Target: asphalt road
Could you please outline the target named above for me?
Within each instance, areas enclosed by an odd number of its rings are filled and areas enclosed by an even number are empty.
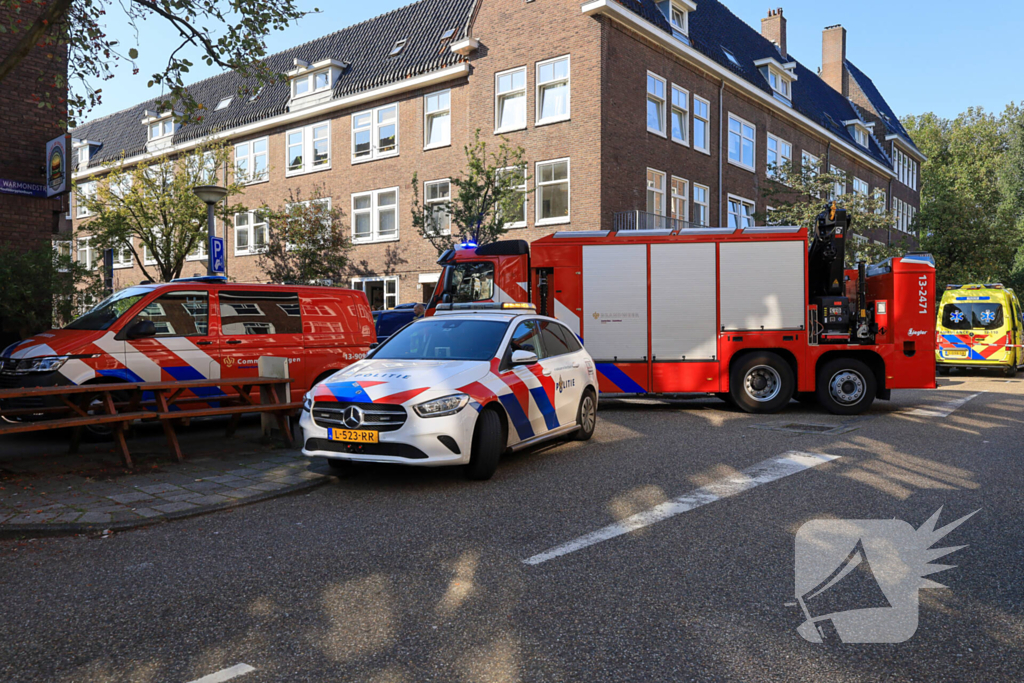
[[[231,681],[262,681],[780,681],[1024,681],[1024,538],[1021,496],[1024,443],[1024,380],[954,376],[937,391],[899,391],[859,419],[840,418],[795,403],[781,415],[763,417],[734,413],[715,400],[604,402],[593,441],[562,444],[508,457],[491,482],[469,483],[456,471],[372,466],[304,495],[104,538],[45,539],[0,543],[0,681],[193,681],[243,663],[255,669]],[[904,520],[917,529],[941,506],[939,526],[978,511],[937,546],[967,546],[937,563],[957,566],[929,577],[949,588],[921,590],[918,629],[908,641],[896,644],[808,643],[796,632],[805,617],[794,601],[794,543],[799,528],[810,519]],[[652,508],[679,514],[535,564],[523,561]],[[792,451],[839,457],[783,476],[776,469],[759,484],[737,473]],[[655,507],[708,484],[728,498],[689,497],[700,504]]]

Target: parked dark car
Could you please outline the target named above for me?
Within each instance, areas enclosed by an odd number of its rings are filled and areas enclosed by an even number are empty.
[[[416,303],[400,304],[393,309],[382,311],[374,311],[373,316],[375,323],[378,344],[384,342],[387,338],[412,321],[415,315],[414,310]]]

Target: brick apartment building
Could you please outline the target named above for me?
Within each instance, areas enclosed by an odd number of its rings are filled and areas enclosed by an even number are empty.
[[[617,213],[637,210],[704,225],[749,225],[766,208],[762,193],[770,163],[793,158],[847,172],[849,181],[843,192],[883,192],[894,217],[893,229],[871,237],[888,243],[907,237],[919,202],[919,164],[924,158],[872,82],[846,58],[846,31],[838,26],[824,30],[821,75],[797,61],[786,50],[786,21],[781,10],[769,12],[758,33],[716,0],[424,0],[272,56],[274,67],[289,74],[290,82],[268,87],[255,98],[238,97],[239,78],[230,72],[195,84],[192,91],[210,112],[201,123],[178,127],[150,101],[84,125],[74,132],[80,150],[77,177],[81,192],[103,172],[103,163],[125,155],[128,161],[191,147],[208,136],[228,141],[250,180],[240,201],[248,206],[282,206],[294,187],[306,194],[322,185],[333,204],[344,210],[354,243],[352,261],[369,263],[374,275],[353,277],[352,286],[365,289],[378,307],[424,299],[437,280],[436,253],[411,227],[412,175],[419,174],[421,197],[443,200],[451,190],[448,180],[464,168],[463,147],[479,129],[484,140],[496,146],[501,134],[526,151],[529,190],[522,215],[511,227],[509,237],[533,240],[557,230],[611,229]],[[228,241],[227,275],[238,281],[264,281],[255,253],[269,228],[250,212],[217,229]],[[75,208],[80,259],[94,260],[86,235],[88,217]],[[140,281],[142,272],[127,260],[114,274],[118,288]],[[198,261],[185,275],[205,272]]]

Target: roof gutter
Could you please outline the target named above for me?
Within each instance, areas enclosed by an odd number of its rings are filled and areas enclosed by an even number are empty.
[[[927,162],[928,158],[921,152],[910,145],[908,145],[902,136],[897,134],[890,134],[885,137],[885,141],[892,141],[898,143],[901,149],[921,163]]]
[[[470,73],[470,64],[461,63],[447,68],[329,101],[294,112],[288,112],[237,127],[220,130],[158,150],[133,156],[118,162],[110,162],[73,174],[76,180],[107,172],[111,163],[132,164],[170,154],[189,150],[207,142],[239,137],[268,130],[288,123],[303,120],[379,99],[464,77]]]
[[[854,145],[839,138],[819,124],[795,110],[781,105],[775,98],[762,91],[714,61],[666,33],[655,25],[627,9],[614,0],[592,0],[581,6],[581,11],[588,16],[599,14],[604,15],[634,30],[678,55],[723,79],[736,88],[768,105],[775,111],[786,115],[805,127],[831,140],[850,154],[862,160],[886,177],[894,177],[894,170],[866,155]]]

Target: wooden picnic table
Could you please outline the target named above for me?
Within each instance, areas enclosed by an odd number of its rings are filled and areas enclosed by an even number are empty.
[[[121,383],[39,387],[0,390],[0,416],[9,419],[0,424],[0,435],[60,428],[73,428],[69,452],[77,452],[82,427],[111,424],[115,444],[129,468],[134,467],[124,434],[128,422],[160,420],[171,451],[180,462],[184,460],[175,430],[176,424],[193,418],[230,415],[226,436],[232,436],[242,413],[270,413],[275,417],[285,440],[290,446],[293,441],[287,417],[302,407],[300,402],[290,402],[289,385],[293,380],[287,378],[257,377],[159,382]],[[3,408],[8,399],[56,398],[61,404],[36,408]],[[220,388],[220,394],[211,396],[195,395],[194,389]],[[8,420],[27,416],[38,418],[12,422]],[[260,388],[259,399],[254,399],[252,391]],[[145,393],[152,393],[152,398],[143,399]],[[189,405],[219,403],[194,407]]]

